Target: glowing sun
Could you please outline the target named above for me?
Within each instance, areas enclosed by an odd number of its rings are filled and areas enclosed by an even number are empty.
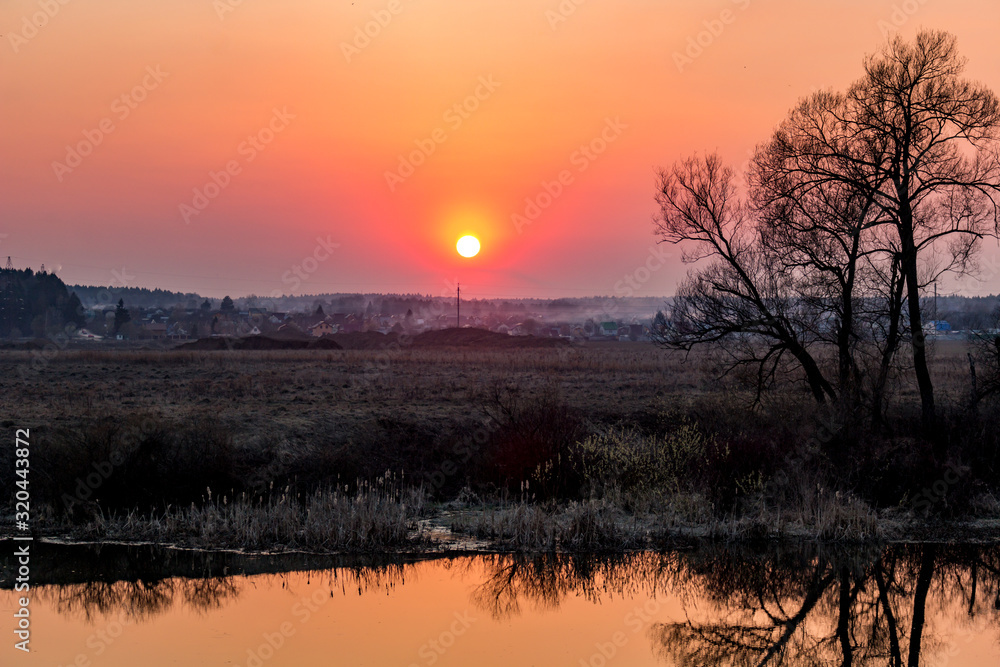
[[[478,254],[481,246],[479,241],[475,236],[467,235],[458,239],[456,246],[457,251],[462,257],[471,258]]]

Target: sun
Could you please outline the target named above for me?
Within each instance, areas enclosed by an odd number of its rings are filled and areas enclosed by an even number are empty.
[[[456,246],[457,251],[462,257],[471,258],[478,254],[481,246],[479,241],[475,236],[467,235],[458,239]]]

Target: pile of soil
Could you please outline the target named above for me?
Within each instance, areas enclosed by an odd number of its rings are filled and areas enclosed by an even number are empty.
[[[451,328],[442,330],[428,331],[417,335],[412,338],[412,346],[425,348],[430,347],[469,347],[489,349],[496,348],[548,348],[568,346],[570,342],[565,339],[529,336],[512,336],[483,329],[469,328]]]
[[[27,341],[14,343],[12,342],[8,342],[0,344],[0,350],[27,350],[25,351],[42,350],[50,341],[43,339],[35,339]]]
[[[311,337],[303,339],[288,337],[276,338],[262,335],[239,338],[204,338],[179,345],[174,350],[195,351],[241,350],[300,350],[304,349],[335,350],[344,349],[332,337],[326,336],[319,338]]]
[[[345,350],[373,350],[383,349],[399,341],[399,337],[396,333],[383,334],[379,332],[371,331],[367,332],[340,333],[329,336],[334,340]]]
[[[256,336],[241,338],[204,338],[179,345],[173,349],[190,351],[235,350],[290,350],[311,349],[334,350],[381,350],[398,343],[403,348],[450,348],[454,347],[487,349],[536,348],[550,348],[567,346],[571,343],[565,339],[528,336],[512,336],[475,328],[451,328],[442,330],[429,331],[410,337],[400,336],[394,333],[384,334],[377,332],[359,332],[325,335],[321,338],[284,332],[280,335]]]

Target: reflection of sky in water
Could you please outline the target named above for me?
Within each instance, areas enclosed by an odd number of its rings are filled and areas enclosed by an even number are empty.
[[[1000,663],[1000,549],[952,551],[937,547],[893,547],[880,554],[838,554],[819,551],[738,554],[720,548],[678,553],[596,557],[498,555],[270,573],[264,561],[203,564],[178,562],[154,575],[115,581],[86,581],[86,566],[62,559],[60,580],[74,583],[41,585],[32,592],[33,652],[18,664],[81,665],[431,665],[840,665],[848,655],[854,665],[913,664],[918,645],[921,665],[983,665]],[[16,595],[7,589],[0,593],[0,613],[10,619]],[[177,572],[200,569],[211,577],[177,576]]]

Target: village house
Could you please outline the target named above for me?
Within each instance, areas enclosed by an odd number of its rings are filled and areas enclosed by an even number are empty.
[[[336,330],[334,326],[325,320],[317,323],[310,327],[309,328],[309,333],[313,336],[318,337],[335,334]]]

